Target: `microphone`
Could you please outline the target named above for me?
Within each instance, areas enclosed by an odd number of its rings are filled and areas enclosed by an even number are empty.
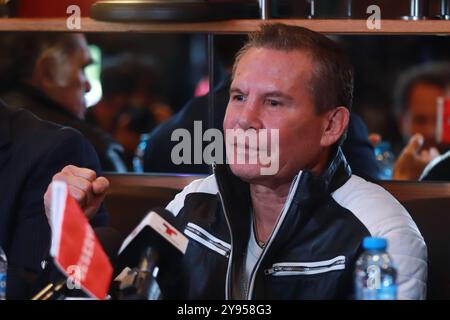
[[[120,291],[118,295],[118,299],[123,300],[162,300],[162,295],[160,287],[157,280],[159,271],[159,267],[157,265],[159,262],[159,253],[151,247],[147,247],[143,254],[139,267],[128,272],[127,276],[124,278],[119,287]]]
[[[62,300],[69,296],[80,295],[79,290],[73,289],[69,289],[67,285],[68,280],[56,267],[53,263],[49,263],[44,271],[40,282],[45,282],[49,282],[45,287],[32,297],[32,300]],[[94,231],[99,242],[103,248],[112,265],[116,262],[119,249],[124,237],[119,232],[112,228],[108,227],[101,227],[94,229]],[[43,278],[48,279],[44,281]],[[53,280],[48,281],[49,278]]]
[[[122,245],[119,251],[118,264],[120,270],[127,267],[132,269],[124,278],[120,286],[122,292],[121,296],[125,299],[152,299],[170,298],[171,293],[168,288],[174,286],[180,274],[177,270],[187,248],[189,240],[179,231],[180,227],[179,223],[172,213],[164,209],[159,208],[151,211],[125,240]]]
[[[65,292],[66,279],[64,278],[65,279],[61,279],[55,283],[50,283],[34,296],[31,300],[63,300],[65,297],[64,290]]]
[[[187,248],[188,240],[179,229],[180,225],[171,212],[161,208],[153,209],[149,214],[148,213],[140,223],[124,241],[119,251],[118,264],[121,267],[134,267],[138,265],[145,249],[150,246],[160,253],[164,253],[161,257],[160,268],[170,268],[173,264],[173,262],[182,258]]]

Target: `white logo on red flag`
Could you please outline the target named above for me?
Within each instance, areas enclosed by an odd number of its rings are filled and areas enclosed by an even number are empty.
[[[50,253],[54,258],[56,264],[65,275],[76,278],[74,281],[80,284],[82,289],[91,296],[98,299],[105,299],[108,292],[112,276],[113,269],[94,232],[87,219],[78,205],[76,201],[72,198],[67,190],[67,185],[62,182],[54,182],[52,188],[52,205],[51,209],[52,241]],[[73,273],[74,265],[80,272]]]

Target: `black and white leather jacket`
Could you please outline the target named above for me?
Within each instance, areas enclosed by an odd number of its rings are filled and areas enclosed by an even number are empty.
[[[288,198],[276,225],[250,278],[248,299],[353,299],[353,276],[355,263],[361,252],[362,239],[366,236],[385,237],[388,241],[388,250],[398,269],[398,299],[424,299],[426,294],[427,254],[425,242],[412,218],[400,203],[381,187],[352,174],[340,148],[321,177],[317,177],[306,171],[300,172],[293,180]],[[183,232],[190,240],[185,256],[179,266],[175,297],[185,299],[230,299],[234,280],[245,256],[251,230],[249,185],[233,175],[227,165],[219,165],[214,167],[214,174],[204,179],[194,181],[178,194],[166,208],[181,220]]]

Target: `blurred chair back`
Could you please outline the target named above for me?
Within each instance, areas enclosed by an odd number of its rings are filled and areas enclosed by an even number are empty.
[[[430,182],[396,182],[392,181],[379,183],[398,199],[405,207],[413,218],[426,242],[428,250],[428,270],[427,293],[427,299],[450,299],[450,183]]]
[[[174,197],[179,192],[188,184],[203,176],[185,175],[173,175],[151,174],[140,175],[128,174],[106,174],[105,177],[109,180],[111,185],[108,191],[105,203],[109,214],[109,225],[124,235],[129,234],[152,208],[165,207]]]

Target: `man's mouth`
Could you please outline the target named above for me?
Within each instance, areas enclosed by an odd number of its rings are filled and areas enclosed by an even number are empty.
[[[256,147],[256,148],[252,146],[251,148],[250,146],[246,144],[247,145],[237,144],[232,145],[239,150],[244,150],[260,152],[264,151],[266,150],[263,150],[258,147]]]

